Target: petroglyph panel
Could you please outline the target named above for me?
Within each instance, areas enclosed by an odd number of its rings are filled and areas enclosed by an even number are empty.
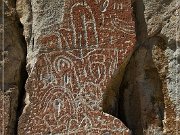
[[[132,53],[135,42],[134,21],[133,23],[132,16],[131,3],[126,1],[114,0],[66,0],[64,6],[63,21],[59,23],[58,29],[56,26],[52,27],[52,33],[45,33],[38,37],[37,45],[41,48],[37,57],[37,61],[29,76],[26,86],[27,93],[29,94],[29,103],[20,119],[19,126],[19,134],[35,135],[54,134],[76,134],[80,135],[89,134],[100,134],[104,135],[109,134],[117,135],[124,134],[129,134],[129,130],[123,125],[121,121],[110,115],[102,112],[102,102],[104,93],[108,82],[122,63],[124,59]]]
[[[113,48],[111,49],[117,48],[123,50],[130,51],[133,47],[135,40],[134,29],[134,23],[132,18],[131,3],[126,1],[110,0],[92,0],[94,1],[89,0],[83,1],[85,0],[71,0],[66,2],[65,1],[65,6],[64,10],[63,21],[57,29],[56,24],[51,33],[40,36],[37,44],[41,47],[41,51],[46,52],[54,50],[66,50],[81,49],[94,48],[92,49],[99,48]],[[44,33],[49,28],[44,28]],[[125,56],[125,51],[124,54]]]

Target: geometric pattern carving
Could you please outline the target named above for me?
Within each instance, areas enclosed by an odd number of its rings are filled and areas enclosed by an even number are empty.
[[[58,27],[52,27],[52,32],[47,34],[45,33],[38,37],[37,45],[41,49],[37,57],[37,61],[29,76],[26,86],[26,90],[29,95],[29,104],[24,111],[20,119],[19,126],[19,134],[34,135],[56,134],[57,135],[75,134],[82,135],[88,134],[92,135],[129,134],[128,129],[123,125],[121,121],[110,115],[102,112],[102,98],[108,82],[127,56],[131,55],[135,44],[135,31],[130,0],[65,0],[64,7],[63,20]]]

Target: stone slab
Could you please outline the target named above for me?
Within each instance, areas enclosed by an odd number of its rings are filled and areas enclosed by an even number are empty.
[[[54,24],[52,19],[52,26],[45,27],[41,35],[37,39],[37,45],[39,48],[39,52],[36,58],[37,60],[29,75],[26,86],[27,95],[26,100],[27,104],[21,117],[19,123],[19,134],[33,135],[50,134],[90,134],[95,135],[104,134],[129,134],[129,131],[120,120],[108,114],[102,112],[103,95],[105,91],[107,84],[111,79],[125,59],[131,55],[133,51],[135,43],[135,29],[132,14],[131,1],[121,0],[70,0],[64,2],[64,9],[62,21],[60,24]],[[49,33],[46,33],[46,29],[51,29]]]

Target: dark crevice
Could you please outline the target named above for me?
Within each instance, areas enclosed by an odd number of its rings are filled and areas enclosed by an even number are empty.
[[[119,91],[118,104],[119,112],[117,117],[129,128],[126,120],[125,109],[124,111],[125,105],[124,107],[124,102],[125,98],[124,100],[124,94],[125,90],[128,86],[128,82],[126,83],[124,83],[123,87],[122,84]]]
[[[108,83],[104,94],[103,97],[103,110],[104,112],[109,114],[119,119],[124,122],[124,123],[126,126],[125,120],[125,116],[121,113],[124,112],[120,109],[123,109],[123,106],[120,106],[119,108],[120,103],[118,102],[123,102],[123,100],[120,101],[119,94],[120,96],[122,91],[119,91],[119,90],[123,77],[126,65],[127,65],[129,58],[125,58],[127,59],[124,59],[124,63],[122,63],[111,79]],[[120,116],[122,117],[119,117]]]
[[[134,2],[132,4],[133,11],[135,22],[135,29],[137,41],[137,44],[138,46],[143,44],[147,39],[148,35],[147,30],[147,26],[144,15],[145,6],[144,5],[143,0],[134,0]]]
[[[143,1],[144,0],[132,0],[133,17],[134,17],[135,24],[136,40],[137,40],[135,49],[133,54],[127,66],[126,67],[125,71],[121,84],[119,88],[118,103],[119,112],[117,117],[132,131],[132,135],[143,135],[143,129],[141,121],[141,107],[140,94],[135,88],[138,82],[134,81],[133,82],[129,82],[130,77],[127,80],[126,76],[128,75],[128,66],[133,65],[132,67],[134,67],[131,72],[132,77],[135,77],[135,68],[137,63],[135,62],[134,58],[136,54],[136,53],[139,49],[146,41],[148,36],[147,31],[147,26],[145,20],[144,13],[145,7]],[[125,111],[127,111],[127,106],[131,108],[128,109],[130,110],[133,105],[134,107],[132,108],[134,113],[131,113],[131,115],[127,115],[130,113]],[[134,90],[128,93],[129,89],[130,90],[132,89]],[[134,120],[135,121],[130,123],[128,122],[132,120]],[[125,96],[129,98],[129,100],[128,102],[126,97],[125,99]],[[130,83],[134,83],[132,85],[128,84]]]
[[[125,71],[121,84],[119,88],[118,103],[119,112],[117,117],[131,130],[132,134],[133,135],[143,135],[143,130],[141,120],[141,106],[140,95],[139,91],[135,88],[138,82],[135,81],[136,70],[136,64],[135,57],[139,47],[135,51],[126,67]],[[135,68],[132,68],[133,67]]]
[[[21,23],[19,18],[17,17],[16,16],[18,27],[19,33],[20,37],[19,37],[21,44],[22,49],[24,54],[24,58],[21,63],[20,76],[19,88],[18,99],[18,106],[16,112],[16,121],[14,134],[17,135],[18,133],[18,124],[19,118],[21,115],[23,111],[23,109],[25,105],[25,93],[26,95],[25,88],[25,84],[28,77],[28,74],[26,68],[26,61],[27,51],[27,47],[26,43],[25,38],[23,35],[23,25]]]
[[[143,128],[141,118],[141,96],[138,90],[136,90],[136,87],[138,82],[136,81],[130,82],[129,80],[132,78],[128,78],[127,80],[126,76],[128,76],[128,70],[132,70],[130,74],[135,80],[134,76],[135,78],[137,64],[135,59],[136,55],[136,54],[141,47],[146,41],[148,36],[147,29],[147,25],[145,19],[144,13],[145,7],[143,0],[133,0],[132,2],[132,6],[135,24],[136,40],[136,47],[132,56],[126,68],[124,76],[120,87],[119,104],[120,111],[119,114],[120,114],[119,117],[132,132],[132,135],[143,135]],[[133,69],[128,69],[132,64]],[[124,108],[127,106],[129,107],[129,110]],[[126,111],[132,110],[133,108],[132,113]],[[130,99],[125,98],[125,96],[129,98]],[[131,91],[128,93],[129,90],[133,90]],[[131,83],[133,84],[128,84]]]

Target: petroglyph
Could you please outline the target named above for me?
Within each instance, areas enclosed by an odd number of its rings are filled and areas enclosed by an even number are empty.
[[[109,0],[105,0],[103,4],[102,4],[100,8],[101,10],[101,12],[105,12],[107,9],[109,5]]]
[[[46,48],[50,49],[56,46],[56,49],[63,50],[61,49],[68,50],[93,48],[114,48],[114,47],[118,48],[121,44],[125,42],[125,36],[129,36],[129,41],[133,42],[128,46],[134,46],[131,44],[135,41],[134,36],[134,23],[132,20],[130,8],[130,3],[122,2],[124,1],[118,2],[115,0],[108,0],[92,2],[89,0],[80,2],[79,1],[72,3],[71,1],[66,3],[65,6],[71,7],[69,11],[65,12],[64,17],[64,21],[59,28],[54,31],[51,35],[41,36],[39,38],[39,44],[42,50]],[[119,12],[113,5],[125,5],[123,11]]]
[[[71,26],[73,30],[73,39],[75,48],[82,48],[80,47],[87,48],[88,46],[90,47],[99,45],[98,44],[98,37],[96,28],[96,24],[94,16],[92,12],[92,10],[86,2],[80,2],[82,3],[77,3],[72,6],[70,14],[71,22]]]
[[[40,48],[36,64],[27,82],[26,89],[30,97],[30,105],[26,108],[28,113],[22,114],[19,124],[19,134],[35,135],[50,134],[83,134],[118,134],[128,134],[128,130],[122,123],[122,122],[114,117],[102,112],[102,103],[104,91],[108,82],[125,58],[132,53],[135,41],[134,22],[132,21],[131,10],[131,3],[126,1],[110,0],[66,0],[64,7],[63,21],[59,24],[59,28],[54,29],[53,32],[46,35],[39,36],[37,44]],[[120,13],[119,10],[123,10]]]

